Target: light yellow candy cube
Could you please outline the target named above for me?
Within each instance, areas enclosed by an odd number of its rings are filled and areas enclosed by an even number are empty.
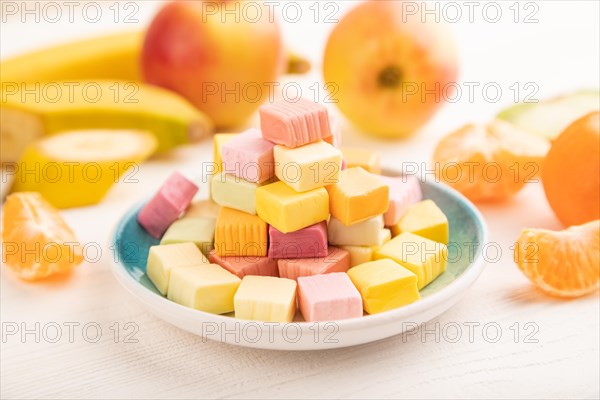
[[[330,244],[335,245],[366,246],[378,246],[383,244],[383,240],[382,232],[384,228],[384,222],[382,214],[377,216],[351,225],[345,225],[339,220],[332,216],[329,221],[327,230],[328,234],[328,240]]]
[[[193,218],[211,218],[216,221],[220,208],[221,207],[210,199],[204,199],[193,202],[186,211],[182,219]]]
[[[212,179],[211,184],[211,196],[214,201],[221,206],[230,208],[245,212],[249,214],[256,215],[256,189],[271,182],[259,183],[250,182],[231,174],[220,173],[216,174]]]
[[[348,274],[353,283],[359,291],[363,300],[363,308],[368,314],[373,314],[394,309],[413,302],[419,300],[420,296],[417,287],[417,278],[415,274],[390,259],[382,259],[359,265],[348,270]]]
[[[375,251],[374,257],[376,260],[389,258],[411,271],[417,276],[419,291],[445,271],[447,262],[447,246],[441,243],[433,241],[411,233],[405,232],[392,239]]]
[[[189,266],[197,266],[210,263],[193,242],[154,246],[150,247],[146,268],[146,273],[161,294],[166,296],[168,289],[171,272],[177,268]]]
[[[373,260],[374,249],[370,246],[339,246],[339,248],[348,251],[350,255],[350,267],[354,267],[361,264],[369,262]]]
[[[294,317],[296,309],[296,290],[297,286],[296,281],[290,279],[271,277],[246,275],[243,279],[237,292],[234,298],[235,312],[236,318],[269,322],[291,322]]]
[[[392,229],[393,236],[396,236],[404,232],[409,232],[443,244],[448,244],[449,234],[449,227],[447,217],[432,200],[425,200],[411,206]]]
[[[238,277],[232,274],[216,264],[204,264],[177,268],[172,271],[168,291],[167,298],[181,305],[203,311],[216,314],[222,314],[234,311],[233,299],[241,281]]]
[[[275,175],[279,179],[298,192],[303,192],[322,187],[338,182],[339,173],[341,169],[342,155],[340,151],[331,145],[322,141],[317,142],[294,148],[289,148],[282,145],[274,146]]]
[[[187,218],[176,221],[167,229],[160,242],[161,245],[191,242],[195,244],[206,257],[213,248],[216,220],[212,218]]]

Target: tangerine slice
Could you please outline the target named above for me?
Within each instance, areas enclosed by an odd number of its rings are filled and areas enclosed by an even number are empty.
[[[473,201],[495,201],[504,199],[519,191],[525,184],[539,174],[541,163],[550,146],[548,141],[531,135],[504,121],[496,120],[484,125],[468,124],[443,138],[436,147],[433,158],[437,178],[459,191]]]
[[[16,272],[19,277],[29,280],[45,278],[55,274],[60,274],[68,272],[83,261],[82,248],[71,229],[53,206],[48,203],[38,192],[19,192],[8,196],[2,210],[2,263]]]
[[[562,231],[553,231],[542,229],[524,229],[517,241],[514,252],[515,261],[523,273],[536,285],[549,294],[561,297],[578,297],[597,290],[599,286],[600,276],[600,219],[578,226],[574,226]]]

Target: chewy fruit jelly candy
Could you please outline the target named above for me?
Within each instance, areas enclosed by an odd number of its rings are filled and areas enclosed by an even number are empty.
[[[348,252],[337,247],[329,246],[327,255],[323,257],[313,258],[289,259],[278,259],[279,276],[284,278],[293,279],[303,276],[309,276],[337,272],[346,272],[350,266],[350,258]]]
[[[287,233],[281,232],[272,226],[269,226],[269,256],[274,259],[289,258],[310,258],[323,257],[327,255],[327,223],[323,221],[321,222],[293,232]]]
[[[215,264],[206,264],[204,265],[196,265],[178,268],[174,269],[171,273],[170,282],[168,289],[167,298],[181,305],[202,311],[217,314],[231,313],[234,309],[233,298],[240,284],[241,279],[227,271],[220,266]]]
[[[360,294],[346,273],[330,273],[332,274],[317,275],[298,278],[298,302],[301,313],[306,321],[329,321],[359,317],[363,315],[362,300]]]
[[[272,277],[246,275],[243,279],[234,298],[235,317],[242,319],[270,322],[291,322],[294,317],[296,309],[296,297],[297,285],[294,280]]]
[[[274,167],[273,150],[274,144],[262,138],[261,133],[256,129],[249,129],[230,140],[222,146],[221,152],[223,172],[233,174],[250,182],[261,183],[273,178],[274,174]]]
[[[348,271],[348,275],[360,293],[363,301],[364,310],[369,314],[373,314],[397,308],[417,301],[420,297],[417,287],[417,278],[415,274],[392,260],[388,259],[382,259],[362,264],[352,268]]]
[[[293,232],[328,219],[329,215],[329,198],[326,188],[319,188],[304,192],[298,193],[283,182],[279,181],[268,185],[263,186],[257,189],[256,203],[257,213],[259,217],[283,233]]]
[[[188,207],[198,190],[197,186],[182,175],[175,171],[164,183],[155,195],[142,209],[139,213],[137,219],[140,225],[153,237],[159,239],[173,222],[177,220]]]
[[[260,123],[263,137],[268,140],[291,148],[302,146],[322,139],[331,136],[331,131],[327,108],[323,105],[301,97],[296,103],[287,102],[283,100],[268,104],[259,107]]]
[[[418,277],[418,289],[420,290],[430,283],[446,269],[447,255],[447,249],[446,245],[407,232],[398,235],[375,251],[374,257],[376,260],[381,259],[390,259],[396,262],[412,272]]]
[[[338,183],[327,186],[326,188],[329,194],[330,206],[330,214],[346,225],[351,225],[355,223],[361,222],[386,212],[389,205],[389,193],[388,186],[377,176],[366,171],[360,167],[355,167],[346,169],[340,172]]]
[[[404,232],[409,232],[443,244],[447,244],[449,236],[449,227],[447,218],[435,203],[431,200],[424,200],[409,207],[397,224],[392,227],[392,233],[396,236]]]
[[[340,151],[329,144],[321,141],[294,148],[290,148],[280,145],[275,146],[274,150],[275,170],[275,174],[279,180],[284,182],[293,189],[298,192],[303,192],[335,183],[337,183],[339,173],[341,169],[342,156]]]

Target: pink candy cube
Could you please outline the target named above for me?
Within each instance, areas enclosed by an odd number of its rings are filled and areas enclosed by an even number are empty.
[[[278,259],[315,258],[327,256],[327,223],[323,221],[321,222],[293,232],[287,233],[283,233],[272,226],[269,227],[269,251],[268,253],[271,258]]]
[[[294,259],[278,259],[279,276],[283,278],[294,279],[303,276],[309,276],[321,274],[325,274],[335,272],[346,272],[350,266],[350,259],[349,252],[340,248],[329,246],[327,255],[323,257]]]
[[[253,275],[278,277],[278,265],[277,261],[269,257],[249,256],[221,256],[217,255],[215,250],[212,250],[209,254],[209,261],[212,263],[217,264],[242,279],[246,275]]]
[[[264,182],[270,179],[274,176],[274,159],[273,152],[274,144],[263,138],[257,129],[249,129],[234,138],[222,146],[221,153],[224,172],[232,174],[251,182],[260,183]]]
[[[298,283],[299,308],[303,316],[306,321],[330,321],[351,318],[361,317],[363,313],[362,297],[346,273],[331,273],[329,274],[317,275],[305,277],[299,277],[297,281]]]
[[[264,105],[259,108],[261,129],[263,137],[275,143],[284,145],[291,148],[297,147],[314,142],[330,136],[332,134],[327,110],[325,106],[303,98],[294,103],[281,100],[270,104]]]
[[[422,193],[419,180],[416,177],[408,175],[410,176],[396,177],[379,176],[389,187],[389,206],[388,210],[384,215],[384,222],[385,226],[392,226],[396,224],[411,205],[422,200]]]
[[[153,237],[159,239],[173,222],[176,221],[189,205],[198,190],[198,187],[179,173],[175,171],[161,187],[154,197],[145,205],[139,213],[137,219],[139,224]]]

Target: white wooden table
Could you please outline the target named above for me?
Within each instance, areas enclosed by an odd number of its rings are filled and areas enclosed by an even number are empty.
[[[322,352],[283,352],[254,350],[206,341],[166,324],[144,310],[113,278],[109,266],[113,258],[107,243],[116,221],[134,202],[150,194],[170,172],[177,169],[192,177],[199,177],[199,160],[210,160],[211,146],[206,142],[180,149],[144,164],[137,175],[139,184],[119,183],[99,206],[65,211],[64,215],[83,243],[98,243],[103,252],[99,261],[82,264],[69,280],[30,284],[19,281],[5,268],[1,268],[0,299],[2,334],[0,362],[1,398],[328,398],[337,397],[360,398],[599,398],[599,294],[564,302],[546,296],[534,289],[513,263],[510,247],[523,227],[562,228],[548,207],[540,184],[532,184],[508,202],[480,207],[490,227],[490,239],[498,244],[503,254],[492,258],[482,276],[454,308],[411,335],[399,336],[362,346]],[[421,163],[428,161],[437,138],[467,121],[484,121],[513,101],[510,84],[532,82],[539,86],[538,98],[578,88],[598,86],[599,52],[598,2],[538,2],[538,24],[516,24],[508,16],[495,25],[476,17],[474,24],[463,21],[452,25],[460,45],[462,64],[461,82],[497,82],[505,93],[497,104],[484,100],[478,91],[472,101],[465,96],[454,104],[447,105],[419,135],[402,143],[384,144],[369,140],[345,125],[345,144],[381,149],[385,167],[398,166],[399,161]],[[77,32],[97,32],[117,28],[109,21],[92,26],[65,23],[50,31],[46,23],[21,25],[10,19],[1,29],[2,58],[41,44],[67,38]],[[319,49],[312,44],[323,42],[330,25],[307,29],[307,23],[283,25],[288,43],[314,60],[317,72],[298,80],[305,88],[319,79]],[[157,3],[140,5],[140,22],[148,21]],[[502,10],[508,15],[510,4],[501,3]]]

